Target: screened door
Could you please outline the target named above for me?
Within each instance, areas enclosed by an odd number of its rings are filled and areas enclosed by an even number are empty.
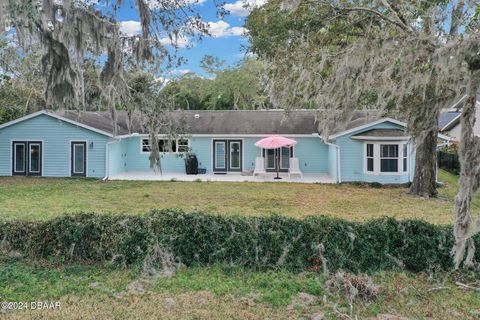
[[[86,175],[86,142],[72,142],[71,145],[71,176],[76,176],[85,177]]]

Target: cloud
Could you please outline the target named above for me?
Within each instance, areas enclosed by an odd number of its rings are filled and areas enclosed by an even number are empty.
[[[171,6],[172,7],[174,6],[179,8],[181,7],[193,5],[199,5],[204,3],[208,0],[179,0],[178,3]],[[148,5],[150,9],[161,9],[163,8],[162,1],[156,0],[147,0],[146,2]]]
[[[128,36],[133,36],[141,34],[142,30],[140,22],[131,20],[125,21],[120,22],[120,31],[124,34]],[[169,37],[165,37],[160,39],[160,43],[164,45],[168,45],[175,46],[179,48],[183,48],[190,44],[189,39],[184,36],[179,36],[171,39]]]
[[[131,20],[127,21],[124,21],[120,22],[120,31],[126,35],[128,36],[132,36],[140,34],[142,30],[140,22]]]
[[[190,45],[190,41],[184,36],[179,35],[178,37],[173,37],[171,40],[169,37],[165,37],[160,39],[160,43],[164,45],[169,45],[180,48],[183,48],[189,45]]]
[[[256,7],[260,7],[261,6],[267,2],[267,0],[237,0],[236,2],[232,3],[228,3],[224,5],[225,10],[229,11],[231,15],[244,17],[249,15],[252,10]]]
[[[208,30],[212,37],[218,38],[234,36],[241,36],[245,34],[246,33],[246,29],[242,27],[231,27],[229,23],[219,20],[221,21],[215,22],[209,22],[207,23],[208,27]]]

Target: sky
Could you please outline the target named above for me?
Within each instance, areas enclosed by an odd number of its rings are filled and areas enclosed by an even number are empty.
[[[193,48],[185,48],[186,41],[179,41],[179,55],[187,59],[187,63],[177,68],[171,72],[175,75],[180,75],[190,72],[203,73],[200,67],[200,61],[206,55],[213,55],[225,61],[227,65],[233,65],[245,57],[248,40],[245,36],[244,21],[250,10],[244,7],[244,1],[240,0],[227,0],[224,8],[230,12],[221,20],[217,15],[217,9],[214,4],[213,0],[187,0],[192,2],[204,21],[208,24],[211,36],[206,36],[201,42],[193,43]],[[140,33],[141,29],[136,9],[126,5],[117,15],[117,20],[121,25],[121,31],[129,35]],[[264,3],[264,0],[249,0],[254,5],[260,5]],[[168,46],[169,41],[166,37],[165,42]]]

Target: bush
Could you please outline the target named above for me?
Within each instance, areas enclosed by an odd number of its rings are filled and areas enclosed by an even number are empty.
[[[20,251],[25,257],[52,259],[90,263],[94,262],[121,261],[122,265],[141,264],[153,248],[159,245],[172,253],[176,260],[186,265],[210,265],[219,262],[256,269],[287,268],[291,270],[322,269],[325,260],[330,271],[341,269],[353,272],[368,272],[392,269],[402,269],[416,272],[425,271],[446,270],[452,267],[450,252],[453,243],[452,228],[448,226],[438,226],[417,220],[400,221],[390,218],[377,219],[364,223],[357,223],[321,216],[298,220],[279,216],[263,217],[228,217],[170,210],[152,212],[142,216],[118,216],[91,214],[70,215],[43,222],[4,222],[0,224],[0,238],[9,243],[12,250]],[[479,248],[480,240],[477,236],[476,243]]]

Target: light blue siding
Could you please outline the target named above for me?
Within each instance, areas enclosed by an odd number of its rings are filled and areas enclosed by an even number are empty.
[[[199,163],[199,167],[207,169],[207,172],[212,172],[213,150],[213,139],[230,139],[243,141],[243,170],[253,170],[255,165],[255,158],[261,156],[261,149],[253,145],[261,138],[245,137],[230,137],[226,138],[198,137],[192,137],[190,140],[191,151],[196,155]],[[329,153],[328,146],[323,143],[318,137],[310,137],[306,138],[295,138],[298,142],[294,149],[295,156],[299,158],[300,168],[304,173],[326,173],[329,169]],[[117,171],[119,167],[117,161],[122,161],[120,155],[123,154],[125,164],[123,171],[143,171],[150,170],[149,154],[141,152],[141,136],[124,138],[121,143],[123,151],[116,150],[118,146],[111,144],[110,147],[114,148],[114,152],[111,152],[110,161],[112,169]],[[162,168],[164,172],[185,172],[184,157],[173,153],[162,154]],[[115,174],[111,170],[110,175]],[[112,159],[114,156],[118,160]]]
[[[338,179],[337,174],[338,176],[337,167],[337,148],[331,145],[328,145],[328,172],[331,177],[337,181]]]
[[[352,136],[361,132],[373,129],[385,129],[404,128],[398,125],[389,122],[385,122],[365,129],[354,132],[348,135],[337,138],[335,142],[340,148],[340,160],[341,182],[348,182],[358,181],[371,182],[378,182],[384,184],[400,184],[409,182],[410,178],[408,172],[400,175],[390,175],[384,174],[380,175],[368,174],[364,172],[364,141],[362,141],[351,139]]]
[[[138,136],[127,138],[124,140],[126,156],[126,162],[125,171],[140,171],[151,170],[150,166],[149,153],[142,152],[141,147],[141,141],[142,137]],[[184,158],[178,154],[172,153],[161,153],[161,164],[163,172],[185,172]]]
[[[126,146],[126,140],[121,140],[119,141],[113,141],[108,144],[108,175],[111,176],[123,172],[127,171]]]
[[[294,156],[299,159],[300,169],[303,173],[327,173],[329,165],[328,163],[329,159],[329,153],[328,146],[318,137],[310,137],[308,138],[296,138],[297,142],[294,148]]]
[[[43,176],[52,177],[66,177],[70,176],[70,141],[87,141],[87,176],[101,178],[105,176],[106,143],[110,140],[108,137],[57,119],[47,115],[41,115],[4,128],[0,130],[0,176],[11,176],[11,145],[13,140],[18,140],[43,141]]]

